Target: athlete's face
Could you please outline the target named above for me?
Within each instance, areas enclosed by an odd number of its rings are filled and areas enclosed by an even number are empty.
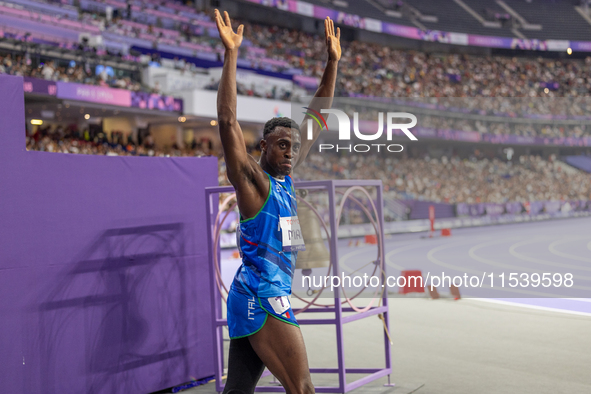
[[[285,127],[277,126],[274,131],[267,135],[265,139],[261,141],[261,147],[268,163],[275,173],[271,175],[286,176],[290,174],[294,165],[296,164],[300,150],[301,145],[300,134],[296,129],[292,129]]]

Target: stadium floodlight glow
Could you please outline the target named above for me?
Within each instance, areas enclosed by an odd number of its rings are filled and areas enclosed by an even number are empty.
[[[211,120],[210,124],[211,126],[215,126],[217,125],[217,121],[215,120]]]
[[[178,121],[182,123],[186,122],[186,117],[182,116],[181,115],[178,119]]]
[[[89,114],[85,114],[84,117],[86,120],[90,119],[90,115]]]
[[[570,55],[572,54],[572,48],[569,47],[567,50],[567,54]]]
[[[30,123],[33,125],[41,125],[43,124],[43,120],[37,119],[31,119]]]

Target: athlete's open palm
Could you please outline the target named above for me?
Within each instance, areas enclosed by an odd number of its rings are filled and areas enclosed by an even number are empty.
[[[232,28],[231,22],[227,11],[224,11],[224,19],[216,8],[215,13],[215,18],[217,27],[221,38],[224,45],[227,50],[232,50],[236,49],[240,46],[243,39],[243,34],[244,26],[240,25],[235,34]]]
[[[327,48],[330,60],[340,60],[341,55],[340,36],[340,28],[337,29],[335,34],[334,22],[329,18],[331,17],[326,17],[324,22],[325,26],[325,36]]]

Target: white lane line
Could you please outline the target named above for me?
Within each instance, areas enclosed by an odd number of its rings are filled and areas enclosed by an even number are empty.
[[[574,255],[561,252],[556,249],[556,246],[569,242],[577,241],[581,240],[585,238],[578,237],[574,238],[556,241],[549,245],[548,250],[553,254],[562,257],[584,262],[591,263],[591,258],[588,258]],[[591,245],[591,241],[589,244]]]
[[[434,257],[434,254],[439,251],[459,245],[457,243],[449,245],[444,245],[432,249],[428,252],[427,256],[430,261],[437,265],[459,271],[465,273],[472,273],[479,276],[483,271],[461,267],[452,264],[446,263]],[[513,288],[508,288],[495,286],[491,289],[513,293],[527,294],[533,297],[542,297],[546,298],[550,295],[544,292],[525,290],[517,287]],[[591,290],[591,287],[576,286],[572,286],[573,289]],[[551,296],[563,298],[568,298],[568,296],[556,294],[551,294]],[[485,285],[481,288],[491,288],[491,286]]]
[[[468,254],[471,258],[480,262],[484,263],[488,265],[504,268],[515,269],[515,265],[500,263],[477,255],[476,251],[482,248],[493,245],[499,243],[503,243],[509,240],[513,240],[516,238],[512,237],[506,239],[491,241],[483,243],[478,244],[469,249]],[[531,271],[538,272],[531,269],[528,270]]]
[[[562,309],[546,307],[544,307],[517,302],[498,300],[493,299],[475,298],[469,298],[465,300],[473,300],[483,302],[493,303],[517,307],[547,311],[561,313],[577,315],[588,317],[591,317],[591,313],[582,312]]]
[[[499,240],[483,243],[476,245],[469,250],[468,253],[471,258],[475,260],[492,266],[514,270],[518,270],[521,272],[529,272],[542,273],[546,272],[542,269],[528,268],[521,267],[514,264],[508,264],[502,263],[489,259],[483,257],[476,254],[476,251],[482,248],[507,241],[507,239],[503,240]],[[577,275],[576,279],[591,280],[591,277],[585,276]]]
[[[404,267],[399,265],[395,263],[391,260],[391,257],[401,252],[413,249],[419,247],[423,247],[426,245],[422,244],[412,244],[406,246],[397,248],[387,253],[385,257],[386,263],[389,266],[396,269],[401,270],[408,268],[409,267]]]
[[[510,254],[519,259],[532,262],[539,264],[569,269],[568,268],[579,270],[591,271],[591,268],[576,266],[565,264],[555,263],[547,261],[524,255],[515,251],[517,247],[536,242],[540,242],[539,241],[524,241],[516,243],[511,246],[509,250]],[[572,289],[587,290],[591,290],[591,287],[587,286],[572,285],[574,286],[568,287]],[[574,278],[575,281],[582,280],[591,280],[591,277],[579,275],[577,274]]]
[[[591,249],[591,241],[587,244],[587,247],[590,251]]]
[[[475,274],[480,276],[483,271],[481,270],[477,270],[446,263],[434,257],[434,255],[436,252],[457,246],[459,246],[458,243],[456,243],[449,245],[443,245],[432,249],[427,253],[427,257],[429,260],[437,265],[462,272]]]
[[[576,301],[583,302],[591,303],[591,299],[587,298],[566,298],[564,299],[572,300]]]
[[[346,263],[348,260],[360,254],[363,254],[368,253],[368,249],[375,249],[375,245],[374,247],[363,246],[360,250],[353,251],[346,254],[339,258],[339,268],[346,271],[350,273],[354,271],[354,270],[349,267]],[[376,251],[376,255],[375,259],[377,259],[377,249]]]
[[[591,268],[578,265],[565,264],[553,262],[532,257],[516,252],[516,248],[526,245],[538,242],[540,242],[540,239],[531,240],[518,242],[512,245],[509,249],[509,253],[514,256],[522,260],[528,261],[544,265],[562,268],[568,268],[587,271],[591,271]]]

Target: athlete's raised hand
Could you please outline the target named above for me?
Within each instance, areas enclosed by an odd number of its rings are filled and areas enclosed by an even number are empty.
[[[335,35],[334,22],[328,17],[324,20],[325,28],[325,36],[327,48],[329,56],[329,60],[340,60],[341,55],[340,36],[340,28],[337,28]]]
[[[243,39],[243,33],[244,27],[241,23],[235,34],[232,28],[231,22],[227,11],[224,11],[224,17],[223,19],[220,13],[216,8],[215,13],[215,19],[218,30],[221,38],[226,50],[232,50],[236,49],[240,46]]]

